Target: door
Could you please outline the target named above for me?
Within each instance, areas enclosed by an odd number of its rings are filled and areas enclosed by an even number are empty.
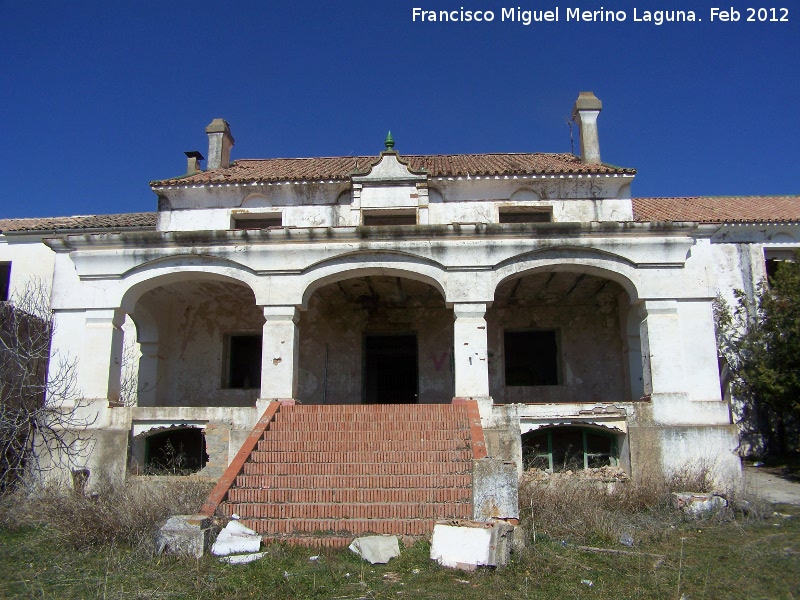
[[[401,335],[366,335],[364,345],[364,379],[363,402],[367,404],[403,404],[416,403],[418,399],[418,375],[417,338],[415,334],[405,334]]]

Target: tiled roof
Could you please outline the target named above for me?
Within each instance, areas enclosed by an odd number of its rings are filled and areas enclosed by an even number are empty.
[[[733,197],[633,198],[634,219],[641,222],[658,221],[690,221],[712,223],[737,222],[800,222],[800,196],[743,196]],[[34,232],[84,230],[150,229],[156,226],[157,212],[38,218],[0,219],[0,232]]]
[[[434,155],[399,155],[400,160],[407,163],[412,171],[426,170],[431,177],[490,176],[554,174],[635,174],[636,170],[606,165],[586,165],[574,154],[517,153],[513,154]],[[172,186],[264,182],[346,180],[355,172],[366,173],[371,165],[377,163],[379,157],[374,156],[272,159],[245,159],[234,161],[229,167],[207,171],[193,175],[151,182],[151,186]]]
[[[718,197],[690,197],[672,198],[662,197],[633,199],[633,212],[635,221],[688,221],[713,223],[736,222],[773,222],[800,221],[800,196],[720,196]]]
[[[146,213],[136,213],[63,217],[37,218],[0,219],[0,232],[24,232],[28,231],[35,232],[61,230],[105,229],[154,228],[156,224],[156,213],[151,211]]]

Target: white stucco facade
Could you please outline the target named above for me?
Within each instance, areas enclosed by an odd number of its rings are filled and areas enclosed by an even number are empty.
[[[202,174],[152,184],[160,206],[153,226],[86,232],[5,233],[0,239],[0,262],[12,262],[12,291],[28,276],[50,281],[55,324],[53,351],[78,360],[78,387],[96,439],[86,467],[120,476],[145,462],[141,441],[153,432],[176,427],[202,429],[208,455],[205,472],[218,477],[268,402],[279,398],[311,403],[391,402],[400,393],[404,402],[449,402],[458,396],[478,399],[490,454],[523,463],[520,436],[533,431],[556,431],[564,425],[613,435],[619,463],[634,475],[702,466],[731,486],[740,476],[737,435],[728,403],[721,396],[712,308],[717,293],[730,297],[733,289],[751,289],[764,274],[764,249],[788,250],[800,242],[796,223],[778,227],[635,221],[630,190],[634,172],[618,169],[445,175],[414,168],[390,148],[346,178],[271,179],[260,175],[248,182],[203,181]],[[271,219],[272,226],[247,228],[257,218]],[[409,365],[391,375],[392,361]],[[220,144],[216,127],[211,152]]]

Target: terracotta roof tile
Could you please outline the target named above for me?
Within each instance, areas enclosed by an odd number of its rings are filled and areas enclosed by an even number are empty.
[[[693,197],[671,198],[666,197],[646,198],[633,198],[634,220],[639,221],[689,221],[715,223],[734,222],[773,222],[800,221],[800,196],[721,196],[717,197]]]
[[[155,228],[157,213],[153,212],[146,213],[136,213],[63,217],[4,219],[0,219],[0,232],[32,232],[61,230],[106,229]]]
[[[407,163],[412,171],[425,170],[433,177],[529,175],[544,174],[636,174],[636,170],[606,165],[587,165],[581,162],[580,158],[572,154],[518,153],[514,154],[435,155],[399,155],[400,160]],[[346,180],[355,172],[366,173],[380,158],[375,156],[346,157],[251,159],[236,160],[227,168],[211,170],[193,175],[151,182],[151,186],[175,186],[234,183]]]

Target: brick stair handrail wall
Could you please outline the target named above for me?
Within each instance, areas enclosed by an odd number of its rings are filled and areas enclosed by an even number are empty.
[[[218,506],[225,498],[240,471],[266,430],[280,408],[281,404],[278,400],[269,403],[264,412],[246,440],[211,492],[208,498],[202,507],[199,514],[209,517],[213,516]]]

